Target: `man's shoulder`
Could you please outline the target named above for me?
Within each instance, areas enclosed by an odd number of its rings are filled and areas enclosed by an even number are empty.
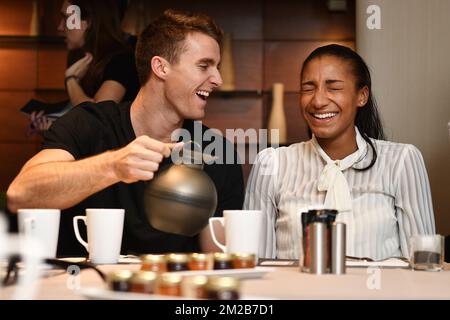
[[[73,117],[84,117],[92,119],[96,119],[100,120],[106,117],[115,115],[119,114],[120,109],[121,105],[111,100],[112,101],[104,101],[95,103],[93,102],[84,102],[74,107],[68,114]]]

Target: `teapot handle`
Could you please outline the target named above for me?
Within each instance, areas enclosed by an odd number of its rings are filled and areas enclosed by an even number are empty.
[[[173,163],[178,165],[183,164],[187,165],[200,166],[202,169],[204,164],[212,164],[220,158],[217,156],[213,156],[207,153],[203,153],[202,146],[197,141],[189,140],[183,144],[182,148],[176,148],[172,150],[171,158]],[[193,145],[193,148],[190,146]]]
[[[213,227],[214,221],[219,221],[222,225],[224,228],[224,218],[220,217],[214,217],[209,219],[209,225],[210,231],[212,238],[213,242],[224,252],[226,252],[226,246],[220,243],[217,239]]]

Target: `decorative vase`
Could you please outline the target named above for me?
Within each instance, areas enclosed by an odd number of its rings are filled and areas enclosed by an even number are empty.
[[[269,144],[287,144],[287,129],[286,120],[283,101],[284,95],[284,85],[281,83],[274,83],[272,93],[272,105],[268,123],[268,140]],[[278,130],[278,140],[275,135],[272,138],[272,130]]]
[[[30,30],[29,35],[32,36],[39,36],[40,33],[39,8],[38,0],[34,0],[32,3],[32,9],[30,25]]]
[[[230,33],[225,33],[222,40],[221,68],[220,70],[223,82],[222,87],[221,85],[220,90],[225,91],[230,91],[235,90],[234,64],[233,60],[232,47],[232,37]]]

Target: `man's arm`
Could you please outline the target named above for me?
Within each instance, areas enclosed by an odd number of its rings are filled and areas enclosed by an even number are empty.
[[[124,86],[118,82],[113,80],[108,80],[102,83],[102,84],[98,91],[96,92],[94,97],[89,97],[80,85],[74,78],[70,78],[66,83],[66,88],[72,104],[75,106],[83,102],[98,102],[110,100],[114,101],[117,103],[121,102],[124,96],[125,96],[126,90]]]
[[[140,136],[123,148],[114,151],[110,151],[88,158],[76,161],[70,153],[61,149],[47,149],[40,152],[27,162],[19,174],[14,180],[7,191],[7,203],[11,212],[15,212],[20,208],[28,207],[41,208],[56,208],[63,209],[73,206],[89,196],[111,185],[121,181],[127,183],[131,183],[140,180],[149,180],[153,178],[154,172],[158,170],[159,164],[163,158],[169,156],[174,144],[166,144],[145,136]]]

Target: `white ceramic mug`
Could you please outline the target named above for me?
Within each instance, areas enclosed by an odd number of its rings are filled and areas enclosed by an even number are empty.
[[[20,234],[28,238],[38,241],[42,249],[43,258],[55,258],[57,249],[60,221],[60,209],[18,209],[18,225]]]
[[[209,226],[213,241],[223,252],[230,253],[254,253],[258,259],[260,244],[262,240],[263,215],[261,210],[223,210],[223,218],[214,217],[209,219]],[[220,243],[217,239],[214,230],[213,225],[215,221],[219,221],[225,229],[225,237],[226,245]]]
[[[77,240],[85,247],[89,254],[89,258],[92,263],[99,264],[112,264],[117,263],[119,258],[122,240],[125,209],[86,209],[86,216],[77,216],[73,218],[73,226]],[[78,227],[78,220],[83,220],[87,227],[87,232],[88,242],[84,241],[80,235]]]
[[[47,257],[42,256],[42,247],[39,242],[30,237],[27,237],[22,234],[9,234],[2,228],[3,220],[0,215],[0,232],[5,231],[0,236],[0,259],[2,266],[0,269],[0,273],[2,276],[2,281],[0,281],[0,299],[31,300],[35,299],[39,291],[39,279],[43,270],[42,260]],[[9,269],[11,263],[19,253],[21,263],[19,272],[5,273],[6,269]],[[11,290],[3,290],[2,286],[4,281],[8,283],[17,276],[17,281]],[[5,296],[5,291],[9,292]]]

